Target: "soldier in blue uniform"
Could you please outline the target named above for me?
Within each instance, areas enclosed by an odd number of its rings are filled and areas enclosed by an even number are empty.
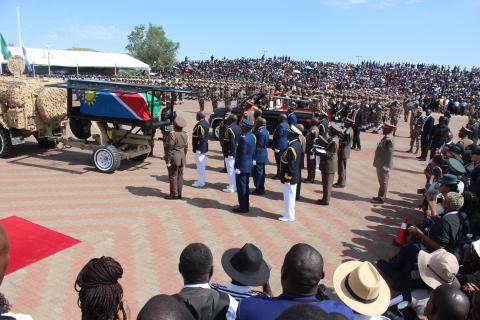
[[[265,194],[265,165],[268,161],[268,153],[267,149],[269,141],[269,133],[266,127],[267,122],[264,118],[260,117],[256,120],[255,126],[254,133],[256,137],[256,148],[255,159],[253,168],[252,173],[255,189],[251,194],[257,195],[261,195]]]
[[[222,151],[224,156],[227,172],[229,179],[229,185],[223,189],[224,192],[231,193],[236,192],[236,181],[234,164],[235,164],[236,151],[238,142],[240,138],[241,132],[240,126],[237,123],[237,116],[232,114],[229,117],[227,122],[228,126],[223,139]]]
[[[297,137],[302,133],[298,128],[293,125],[290,126],[288,135],[289,141],[288,147],[284,151],[281,156],[281,181],[284,185],[283,193],[284,199],[284,212],[282,217],[277,218],[282,221],[295,221],[295,208],[296,188],[300,178],[300,166],[302,147]]]
[[[283,151],[287,148],[288,144],[288,134],[289,126],[287,122],[287,118],[286,114],[282,113],[279,116],[279,122],[273,134],[272,147],[275,153],[275,159],[277,167],[277,171],[276,174],[275,179],[280,179],[280,158],[283,153]]]
[[[192,133],[192,148],[195,155],[198,179],[191,185],[194,187],[205,187],[205,176],[206,158],[206,154],[208,150],[208,141],[209,125],[205,118],[205,113],[202,111],[198,111],[196,115],[197,122],[194,127]]]
[[[297,119],[296,115],[294,111],[297,107],[297,105],[295,102],[291,102],[288,108],[288,114],[287,118],[288,120],[288,124],[289,126],[298,124],[297,123]]]
[[[238,208],[235,208],[231,211],[238,213],[245,213],[249,212],[249,179],[252,169],[255,157],[256,145],[256,136],[251,132],[253,125],[247,118],[243,118],[241,124],[241,130],[242,132],[237,146],[235,162],[236,184],[239,206]]]

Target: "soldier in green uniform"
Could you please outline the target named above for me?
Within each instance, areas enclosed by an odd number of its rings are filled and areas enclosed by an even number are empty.
[[[320,162],[320,168],[322,176],[322,188],[323,190],[322,199],[317,200],[316,203],[320,205],[324,205],[328,206],[330,201],[334,177],[337,170],[338,162],[337,154],[338,150],[338,134],[343,131],[335,125],[330,125],[329,130],[329,137],[327,141],[328,145],[324,151],[326,152],[320,154],[321,161]],[[324,139],[321,135],[318,139]]]
[[[384,136],[378,144],[375,153],[373,165],[376,169],[377,176],[379,184],[379,188],[378,195],[372,198],[372,202],[380,204],[384,204],[386,197],[388,188],[389,174],[393,166],[393,158],[394,144],[393,140],[390,135],[394,132],[395,127],[389,123],[384,123],[383,128],[383,132]]]

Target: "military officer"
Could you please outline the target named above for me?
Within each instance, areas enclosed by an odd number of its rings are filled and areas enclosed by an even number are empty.
[[[238,117],[232,113],[229,117],[227,122],[228,126],[223,139],[223,153],[228,176],[229,178],[229,184],[222,191],[229,193],[236,192],[237,188],[236,187],[235,168],[234,168],[237,145],[241,134],[241,129],[237,123]]]
[[[412,109],[412,115],[410,118],[410,149],[406,152],[413,152],[413,147],[415,143],[416,150],[415,148],[415,154],[417,154],[419,150],[420,144],[420,138],[422,130],[424,119],[423,115],[423,111],[421,107],[419,107],[415,110],[415,114],[414,114]]]
[[[471,130],[466,128],[463,125],[460,130],[458,135],[461,140],[457,142],[457,146],[458,145],[464,150],[468,147],[473,144],[473,141],[471,140],[472,132]]]
[[[249,179],[255,159],[256,143],[255,135],[253,135],[251,131],[254,125],[247,119],[243,117],[241,124],[241,135],[237,147],[234,167],[235,167],[237,195],[238,197],[239,206],[231,211],[238,213],[245,213],[249,212]]]
[[[317,125],[318,129],[318,133],[325,138],[327,138],[328,134],[328,130],[329,124],[327,113],[323,110],[322,109],[319,115],[320,119]]]
[[[389,173],[393,166],[393,160],[394,142],[391,135],[396,127],[388,123],[383,123],[383,132],[384,136],[378,144],[375,152],[373,165],[376,169],[377,176],[379,184],[379,188],[378,195],[372,198],[373,203],[383,204],[385,201],[388,189]]]
[[[338,160],[338,134],[343,132],[340,128],[335,125],[329,125],[329,137],[327,141],[328,144],[324,151],[320,156],[321,159],[320,164],[320,168],[322,176],[322,186],[323,192],[322,199],[317,200],[316,203],[320,205],[329,205],[331,197],[332,187],[335,174],[337,170]],[[319,139],[326,139],[320,136]]]
[[[347,161],[350,156],[350,150],[352,143],[353,131],[351,127],[352,123],[349,121],[345,121],[345,128],[341,134],[339,134],[339,138],[338,161],[338,179],[337,183],[333,185],[336,188],[344,188],[346,185],[346,177]]]
[[[390,125],[391,123],[395,127],[393,130],[393,136],[397,135],[396,134],[396,127],[398,125],[398,122],[401,116],[401,112],[402,110],[399,105],[398,102],[399,101],[394,101],[390,106]]]
[[[232,103],[232,95],[230,87],[227,83],[224,87],[223,97],[225,106],[225,108],[230,107]]]
[[[265,119],[259,116],[256,121],[255,126],[254,133],[256,137],[256,146],[255,159],[253,168],[252,173],[255,189],[251,194],[257,195],[261,195],[265,194],[265,165],[268,161],[268,152],[267,150],[269,142],[269,133],[266,127],[267,123]]]
[[[303,136],[304,130],[304,126],[301,124],[296,124],[297,129],[301,132],[303,133],[298,136],[298,139],[301,145],[302,151],[300,155],[299,181],[297,185],[296,194],[296,200],[299,200],[300,196],[301,187],[302,179],[302,170],[304,167],[304,161],[306,149],[306,139],[304,135]]]
[[[197,122],[194,127],[192,133],[192,148],[195,155],[198,179],[191,185],[194,187],[205,187],[205,176],[206,158],[206,154],[208,150],[208,141],[209,125],[205,118],[205,112],[199,111],[196,115]]]
[[[306,135],[306,146],[307,168],[307,178],[302,181],[308,183],[314,183],[315,179],[316,163],[316,154],[314,151],[314,145],[315,139],[319,136],[318,123],[319,123],[317,118],[312,118],[311,126]]]
[[[289,127],[287,122],[287,118],[286,114],[282,113],[279,116],[278,124],[273,134],[272,147],[274,151],[275,155],[275,159],[277,166],[277,170],[275,178],[280,179],[280,158],[283,153],[283,151],[287,148],[288,144],[288,129]]]
[[[280,158],[281,160],[281,166],[280,170],[281,174],[281,181],[284,185],[283,191],[284,203],[284,212],[282,217],[277,218],[281,221],[295,221],[295,205],[296,189],[298,181],[299,181],[300,155],[302,151],[298,137],[301,133],[299,129],[293,125],[288,128],[288,140],[289,140],[287,148],[283,151]]]
[[[188,139],[187,134],[182,129],[186,126],[186,121],[180,117],[176,117],[174,124],[174,129],[168,133],[165,143],[166,147],[165,160],[167,165],[170,187],[170,194],[164,198],[169,200],[180,199],[182,198],[183,177],[183,169],[186,164],[186,156],[188,149]]]
[[[206,88],[202,85],[199,86],[195,89],[198,90],[198,97],[199,107],[200,111],[204,111],[205,105],[205,97],[206,93],[205,92]]]
[[[297,123],[297,118],[295,112],[295,108],[296,110],[297,106],[296,102],[292,101],[289,106],[288,109],[287,121],[289,126],[298,124]]]

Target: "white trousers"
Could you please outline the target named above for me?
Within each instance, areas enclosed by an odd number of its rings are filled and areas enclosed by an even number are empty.
[[[198,180],[197,180],[199,184],[204,185],[205,183],[205,177],[206,159],[206,155],[198,152],[194,154],[196,155],[195,156],[196,166],[197,170]]]
[[[235,167],[234,169],[235,162],[235,158],[231,157],[227,157],[229,158],[225,158],[225,160],[226,168],[229,180],[229,184],[228,188],[233,189],[231,190],[236,190],[236,184]]]
[[[296,192],[297,184],[291,185],[290,183],[286,182],[284,185],[283,193],[284,199],[284,212],[283,217],[290,220],[294,220],[295,218],[295,208]]]

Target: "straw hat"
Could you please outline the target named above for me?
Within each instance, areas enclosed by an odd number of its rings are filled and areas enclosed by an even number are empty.
[[[421,250],[418,255],[418,267],[421,279],[430,287],[434,289],[443,284],[455,285],[456,287],[460,287],[456,276],[459,270],[459,265],[456,256],[443,249],[439,249],[432,253],[431,254]]]
[[[333,283],[335,291],[340,300],[359,314],[370,316],[378,316],[382,314],[388,309],[391,297],[389,287],[377,270],[370,262],[354,261],[350,261],[342,264],[336,269],[333,278]]]

